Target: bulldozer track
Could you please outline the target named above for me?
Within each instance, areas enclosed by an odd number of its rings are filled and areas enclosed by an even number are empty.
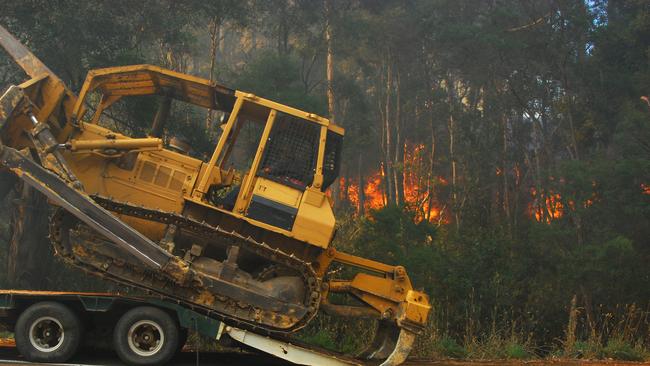
[[[321,282],[316,275],[310,264],[301,260],[296,256],[287,254],[262,242],[241,235],[236,232],[231,232],[173,213],[149,209],[115,201],[105,197],[96,196],[92,198],[104,208],[118,214],[176,226],[182,230],[186,230],[213,240],[216,235],[223,239],[228,240],[230,245],[237,245],[242,249],[299,273],[307,289],[303,305],[308,311],[301,319],[288,329],[283,329],[268,327],[254,321],[249,321],[196,303],[184,298],[171,295],[174,293],[156,286],[146,286],[146,282],[151,283],[155,277],[159,283],[172,282],[156,272],[132,268],[130,269],[144,280],[137,282],[122,278],[111,271],[111,258],[103,258],[104,265],[99,267],[88,264],[76,257],[74,253],[66,249],[62,242],[61,231],[65,229],[62,224],[67,219],[79,220],[63,209],[58,208],[50,221],[50,238],[58,254],[71,264],[87,272],[131,288],[153,293],[164,299],[185,305],[209,316],[234,326],[256,332],[262,331],[269,335],[279,336],[297,331],[306,325],[316,315],[320,301]],[[219,295],[214,297],[216,301],[221,302],[225,308],[238,308],[239,312],[259,314],[262,310],[241,300]],[[119,267],[129,267],[122,263]],[[79,221],[79,225],[86,226]]]

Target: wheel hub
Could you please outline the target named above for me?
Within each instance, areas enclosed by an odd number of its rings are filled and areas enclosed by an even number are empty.
[[[60,348],[63,343],[65,334],[63,327],[59,321],[52,317],[41,317],[32,323],[29,332],[29,340],[33,347],[42,352],[47,352],[45,353],[53,352]]]
[[[163,331],[161,326],[152,320],[142,320],[133,324],[130,328],[128,334],[128,344],[130,349],[137,355],[146,357],[151,356],[157,353],[161,350],[165,340]]]

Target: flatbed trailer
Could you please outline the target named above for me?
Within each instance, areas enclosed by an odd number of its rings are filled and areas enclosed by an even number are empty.
[[[220,321],[199,313],[188,307],[159,297],[127,295],[116,293],[89,292],[40,291],[0,289],[0,321],[14,330],[16,346],[23,357],[29,361],[38,362],[61,362],[73,357],[82,344],[111,346],[123,362],[130,365],[160,365],[169,361],[184,345],[190,330],[212,339],[219,340],[226,335],[246,346],[299,365],[340,366],[363,365],[357,360],[301,344],[291,340],[275,338],[230,326]]]

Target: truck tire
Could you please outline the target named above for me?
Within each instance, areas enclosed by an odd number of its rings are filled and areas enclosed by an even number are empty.
[[[37,303],[29,307],[19,315],[14,331],[16,344],[19,351],[28,361],[37,362],[66,362],[76,353],[82,339],[83,327],[81,322],[75,313],[66,306],[56,302],[47,301]]]
[[[118,321],[113,332],[113,346],[120,359],[127,364],[140,366],[149,365],[161,365],[166,363],[174,356],[178,349],[179,337],[179,328],[176,321],[168,314],[160,309],[148,306],[140,306],[127,311]]]

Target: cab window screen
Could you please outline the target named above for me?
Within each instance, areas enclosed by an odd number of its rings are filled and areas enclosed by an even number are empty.
[[[259,175],[283,184],[302,189],[312,183],[317,161],[317,153],[319,130],[319,126],[315,123],[282,113],[278,113],[260,166]]]
[[[325,191],[336,179],[339,173],[340,163],[340,156],[342,144],[342,136],[328,130],[327,136],[323,166],[323,184],[322,191]]]

